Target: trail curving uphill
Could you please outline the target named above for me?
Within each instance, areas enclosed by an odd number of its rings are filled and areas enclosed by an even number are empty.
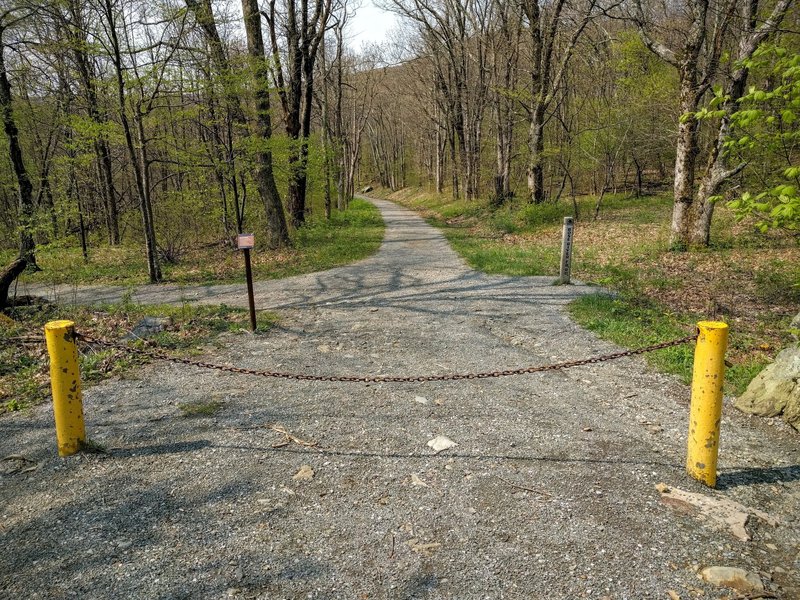
[[[63,461],[56,457],[49,410],[0,418],[0,454],[22,454],[42,464],[34,472],[3,476],[1,481],[0,588],[8,597],[55,598],[74,592],[81,598],[605,598],[638,600],[647,597],[726,597],[724,593],[697,580],[697,568],[717,563],[767,573],[780,566],[771,585],[788,599],[800,589],[795,555],[800,533],[800,443],[787,429],[746,418],[725,407],[719,492],[709,492],[683,477],[688,389],[673,378],[650,371],[638,357],[560,372],[479,381],[415,384],[330,384],[268,380],[167,364],[147,365],[135,379],[106,382],[86,392],[85,404],[89,434],[109,449],[109,456],[84,455]],[[364,261],[330,271],[256,284],[257,305],[281,313],[281,324],[266,336],[228,335],[207,360],[251,368],[299,371],[316,374],[413,375],[506,369],[591,356],[616,349],[571,322],[563,308],[588,286],[552,286],[552,278],[486,276],[469,269],[438,232],[413,213],[390,202],[373,200],[384,216],[387,234],[379,252]],[[784,523],[778,528],[753,521],[754,542],[743,542],[661,502],[654,486],[659,483],[732,499],[770,513]],[[202,287],[150,286],[137,289],[132,298],[141,302],[245,303],[242,285]],[[120,298],[124,289],[103,288],[54,291],[70,302],[102,302]],[[186,418],[178,405],[212,401],[218,404],[213,416]],[[459,444],[436,455],[426,442],[442,434]],[[268,427],[278,422],[293,438]]]

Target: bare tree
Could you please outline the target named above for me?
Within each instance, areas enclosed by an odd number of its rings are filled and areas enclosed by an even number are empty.
[[[480,184],[480,157],[483,119],[488,97],[489,71],[486,30],[493,18],[494,3],[488,2],[460,2],[453,0],[391,0],[394,10],[416,25],[434,66],[436,89],[442,96],[449,129],[449,143],[454,166],[458,160],[462,176],[466,198],[471,200],[478,197]],[[454,168],[453,192],[458,195],[459,181]]]
[[[526,107],[529,117],[529,128],[528,143],[530,155],[528,169],[528,187],[531,200],[536,203],[542,203],[545,199],[543,157],[544,151],[544,131],[547,111],[553,101],[566,73],[567,67],[582,34],[590,22],[597,14],[597,0],[589,0],[585,3],[573,5],[564,0],[547,3],[537,0],[522,0],[521,7],[527,21],[530,50],[530,105]]]
[[[216,172],[220,187],[220,193],[222,202],[223,224],[227,232],[227,198],[225,180],[229,180],[233,196],[237,232],[243,232],[244,203],[240,197],[240,188],[236,175],[236,158],[234,146],[234,128],[246,129],[246,118],[238,91],[232,83],[233,73],[229,58],[218,30],[216,20],[212,9],[211,0],[186,0],[186,5],[194,13],[196,22],[202,31],[209,49],[209,53],[215,74],[222,84],[222,91],[225,101],[224,112],[225,136],[221,135],[215,119],[212,114],[212,129],[215,134],[211,141],[213,154],[217,161]],[[209,109],[213,111],[213,102],[209,102]]]
[[[68,0],[63,16],[65,33],[79,76],[88,114],[92,122],[98,125],[100,131],[94,138],[93,146],[96,158],[97,175],[99,180],[105,216],[108,239],[111,245],[119,244],[120,238],[118,208],[113,179],[111,153],[106,136],[103,131],[108,120],[108,115],[101,107],[97,91],[97,76],[94,65],[88,53],[88,38],[84,4],[78,0]]]
[[[491,98],[496,137],[496,172],[495,176],[493,202],[499,205],[511,197],[511,166],[513,151],[513,135],[517,117],[515,108],[517,103],[515,98],[519,72],[518,66],[519,62],[522,31],[522,23],[521,12],[512,4],[499,0],[495,0],[496,23],[490,32],[491,59],[493,79]]]
[[[268,244],[270,248],[286,247],[290,245],[287,226],[282,204],[274,179],[272,153],[269,145],[272,135],[272,127],[270,111],[269,84],[269,72],[261,30],[261,16],[259,12],[257,0],[242,0],[242,4],[248,51],[255,87],[256,116],[255,133],[260,142],[256,157],[257,161],[256,181],[259,193],[264,203],[267,219]]]
[[[287,199],[287,207],[292,225],[297,228],[305,221],[307,176],[308,141],[310,136],[314,83],[314,66],[331,14],[332,0],[300,0],[299,4],[294,0],[285,0],[282,7],[278,7],[276,0],[270,0],[269,11],[263,13],[267,21],[272,47],[272,61],[271,67],[283,111],[286,129],[291,144],[289,154],[289,179]]]

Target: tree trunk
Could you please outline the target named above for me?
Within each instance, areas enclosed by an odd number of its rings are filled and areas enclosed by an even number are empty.
[[[152,284],[161,281],[162,276],[156,253],[156,244],[153,233],[152,220],[152,211],[149,205],[149,187],[145,183],[142,170],[142,164],[137,153],[129,120],[127,114],[124,77],[124,69],[117,31],[117,24],[111,0],[105,0],[104,5],[105,15],[109,29],[112,54],[111,58],[115,71],[117,82],[117,98],[119,111],[129,157],[133,171],[139,203],[140,212],[142,219],[149,278]],[[137,127],[141,127],[141,115],[137,105],[137,113],[134,117]]]
[[[337,50],[336,61],[336,73],[334,123],[335,154],[337,162],[337,207],[340,211],[346,208],[350,198],[345,192],[349,189],[348,180],[347,161],[347,144],[344,138],[343,95],[343,35],[341,22],[335,25],[336,46]]]
[[[531,122],[529,132],[529,144],[530,158],[528,172],[528,186],[530,194],[530,198],[533,203],[539,204],[545,202],[544,181],[544,173],[542,157],[544,150],[544,105],[539,105],[534,110],[531,117]]]
[[[24,163],[17,125],[13,114],[11,85],[6,70],[4,53],[5,47],[2,42],[2,29],[0,29],[0,110],[2,114],[4,129],[8,143],[9,158],[17,181],[18,204],[19,208],[18,224],[19,232],[19,256],[32,270],[39,270],[35,258],[35,243],[31,230],[33,226],[34,208],[33,204],[32,185]]]
[[[138,106],[134,115],[134,120],[137,130],[137,141],[139,149],[138,155],[139,165],[136,171],[141,182],[139,191],[140,195],[143,220],[143,226],[145,230],[145,241],[148,259],[148,268],[151,275],[151,282],[157,282],[161,280],[162,276],[158,259],[158,250],[155,231],[151,192],[151,186],[147,148],[147,139],[145,135],[143,117]]]
[[[437,194],[441,194],[443,191],[444,166],[445,152],[445,148],[446,142],[443,140],[442,129],[438,122],[435,126],[435,189]]]
[[[268,67],[266,61],[264,45],[261,30],[261,19],[257,0],[242,0],[243,17],[247,38],[247,44],[255,82],[255,94],[257,115],[255,125],[255,133],[260,142],[261,149],[257,153],[257,164],[255,176],[259,193],[264,204],[267,221],[267,244],[271,249],[291,246],[281,200],[274,179],[272,153],[265,145],[271,139],[272,129],[270,110]]]
[[[0,273],[0,311],[4,310],[8,305],[8,291],[11,285],[16,279],[25,269],[27,264],[25,258],[18,258],[7,267]]]
[[[688,229],[688,245],[706,247],[710,242],[710,229],[715,206],[714,197],[718,195],[724,183],[743,169],[745,162],[733,168],[729,166],[728,155],[724,150],[730,134],[731,116],[738,108],[738,102],[745,93],[749,71],[743,62],[753,56],[761,43],[774,33],[784,18],[792,0],[779,0],[775,5],[770,16],[761,23],[757,18],[758,0],[750,0],[741,5],[741,21],[744,31],[739,33],[738,51],[734,63],[741,65],[732,73],[724,91],[724,101],[721,108],[723,112],[717,131],[717,135],[706,162],[706,168],[697,192]]]
[[[642,196],[643,186],[642,167],[635,155],[631,157],[634,163],[636,174],[636,192],[635,194],[637,198]]]
[[[290,147],[288,159],[288,164],[289,178],[287,190],[287,210],[292,227],[297,228],[302,226],[305,221],[305,202],[306,180],[305,168],[303,154],[304,141],[297,137],[292,139],[290,133]]]
[[[692,246],[692,237],[690,233],[692,223],[692,206],[694,199],[694,183],[697,157],[699,152],[697,139],[698,131],[698,122],[693,116],[684,117],[679,123],[674,174],[674,202],[672,218],[670,243],[672,247],[685,249]],[[696,91],[693,78],[688,75],[681,77],[681,115],[692,115],[697,111]]]
[[[92,121],[102,126],[107,122],[107,118],[100,109],[97,94],[94,70],[86,51],[87,45],[83,15],[80,3],[76,0],[70,0],[69,5],[72,23],[68,30],[71,38],[73,54],[87,103],[87,110]],[[97,172],[101,193],[109,243],[116,246],[120,240],[119,220],[116,193],[114,188],[110,150],[103,133],[99,133],[93,142],[96,159]]]

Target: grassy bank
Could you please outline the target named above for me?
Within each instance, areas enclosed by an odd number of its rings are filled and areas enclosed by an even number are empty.
[[[575,320],[604,338],[630,348],[684,335],[701,319],[721,319],[731,325],[727,391],[739,395],[753,376],[790,340],[788,323],[800,308],[800,248],[797,237],[776,233],[762,236],[745,223],[739,225],[723,206],[717,206],[710,249],[696,252],[672,252],[667,249],[672,200],[666,195],[637,198],[605,195],[597,220],[593,219],[596,197],[579,197],[574,243],[573,278],[611,290],[615,294],[600,293],[582,298],[569,307]],[[518,201],[494,210],[487,202],[454,202],[451,198],[413,189],[382,195],[416,210],[444,232],[451,244],[475,269],[495,274],[556,276],[558,271],[562,217],[575,215],[571,201],[537,206]],[[690,379],[691,348],[662,350],[647,357],[657,368]]]
[[[40,403],[48,399],[50,392],[47,354],[42,333],[44,324],[50,320],[67,319],[75,321],[82,332],[97,337],[116,341],[128,332],[145,316],[169,317],[171,322],[164,331],[150,338],[157,347],[178,355],[198,354],[221,333],[243,331],[249,328],[249,317],[246,311],[225,306],[207,306],[136,305],[128,302],[99,307],[60,307],[53,305],[26,306],[18,307],[9,312],[10,318],[0,315],[0,414]],[[84,386],[115,376],[124,376],[146,360],[117,350],[97,348],[79,342],[81,370]],[[275,314],[263,312],[258,314],[258,333],[268,330],[276,320]]]
[[[257,279],[277,278],[323,270],[342,265],[367,257],[377,250],[383,240],[383,222],[378,211],[372,204],[355,199],[345,212],[334,211],[331,220],[315,215],[306,226],[292,233],[294,248],[274,252],[257,246],[252,255],[254,275]],[[129,285],[147,284],[147,269],[142,245],[129,243],[114,247],[106,245],[90,246],[89,261],[84,262],[80,246],[74,245],[56,244],[40,246],[37,251],[37,260],[42,272],[23,275],[23,279],[31,283],[60,284],[74,284],[103,283]],[[175,248],[178,260],[173,264],[162,261],[162,269],[165,281],[190,284],[230,283],[244,281],[242,254],[228,246],[218,243],[209,245],[188,245]],[[7,264],[13,259],[15,251],[9,250],[0,253],[0,264]],[[257,244],[264,237],[256,235]]]

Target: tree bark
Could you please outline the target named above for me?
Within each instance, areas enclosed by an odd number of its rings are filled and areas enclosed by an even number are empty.
[[[278,26],[275,7],[276,0],[271,0],[267,19],[272,47],[272,67],[286,125],[286,131],[290,139],[289,159],[289,179],[287,195],[287,210],[293,227],[300,227],[305,221],[306,203],[308,146],[310,130],[314,80],[314,67],[320,45],[324,36],[331,8],[331,0],[314,0],[309,8],[309,0],[300,0],[299,8],[295,0],[286,0],[286,11],[287,19],[285,27],[286,69],[285,74],[278,42]]]
[[[724,101],[721,107],[723,113],[716,131],[716,137],[706,160],[706,167],[687,218],[688,224],[681,230],[686,232],[685,244],[691,247],[705,247],[709,245],[711,224],[715,206],[714,197],[718,195],[724,183],[743,169],[744,163],[731,167],[725,146],[730,134],[731,116],[738,108],[738,102],[745,93],[749,70],[743,65],[734,70],[724,89]],[[775,4],[769,17],[757,27],[758,0],[748,0],[736,5],[741,11],[740,20],[742,31],[739,32],[739,42],[734,64],[742,65],[743,61],[751,58],[757,49],[777,28],[783,20],[792,0],[781,0]]]
[[[2,115],[5,134],[8,141],[10,159],[17,183],[19,214],[18,218],[19,238],[19,256],[31,269],[38,270],[35,258],[35,242],[31,231],[34,217],[33,192],[32,185],[24,163],[19,137],[19,133],[13,113],[11,84],[8,78],[5,61],[5,46],[2,41],[3,29],[0,27],[0,111]]]
[[[80,2],[76,0],[70,0],[69,5],[70,16],[72,20],[68,28],[71,48],[87,104],[87,110],[92,121],[102,126],[106,124],[108,118],[100,109],[97,93],[94,69],[85,49],[87,45],[84,20]],[[105,137],[106,133],[102,132],[95,137],[93,144],[96,160],[97,174],[101,192],[109,244],[114,245],[119,244],[120,238],[118,208],[113,179],[110,149]]]
[[[124,66],[122,60],[121,50],[117,33],[117,22],[111,0],[104,0],[105,16],[108,22],[112,54],[111,59],[115,70],[117,82],[117,98],[119,111],[129,157],[133,171],[141,216],[142,220],[149,279],[151,283],[158,283],[163,278],[158,261],[152,216],[149,188],[145,181],[143,169],[146,165],[137,152],[132,130],[128,117],[125,93]],[[142,128],[140,109],[137,105],[137,114],[133,115],[138,128]],[[140,139],[140,152],[144,152],[144,139]],[[140,137],[144,137],[140,130]]]
[[[566,20],[560,18],[567,0],[555,0],[543,18],[540,0],[522,0],[521,8],[528,21],[532,57],[530,63],[530,83],[531,103],[530,107],[528,185],[531,202],[541,203],[545,200],[543,159],[545,112],[553,101],[553,90],[558,90],[566,73],[567,67],[580,37],[590,21],[594,18],[596,0],[589,0],[563,48],[558,54],[559,60],[557,65],[553,66],[553,57],[559,30],[564,28]]]
[[[726,46],[725,42],[731,23],[737,23],[741,29],[735,33],[739,42],[737,56],[731,58],[731,64],[736,64],[751,57],[761,43],[776,30],[793,0],[778,0],[767,18],[756,28],[759,0],[728,0],[710,6],[709,0],[691,0],[688,4],[691,20],[682,36],[684,43],[678,52],[651,37],[641,0],[635,0],[634,5],[637,12],[636,20],[643,43],[661,59],[677,68],[679,73],[681,100],[681,115],[676,151],[673,210],[670,243],[673,247],[685,249],[709,244],[714,204],[711,198],[718,193],[723,182],[735,174],[741,167],[727,169],[724,145],[728,135],[730,114],[734,109],[736,101],[743,95],[748,70],[739,66],[728,79],[724,89],[728,97],[723,106],[724,114],[706,161],[706,169],[700,185],[696,187],[696,166],[699,155],[698,144],[698,123],[695,115],[703,95],[719,72],[719,63]],[[714,21],[709,22],[711,13]]]
[[[4,310],[8,305],[8,291],[11,285],[16,279],[25,270],[27,263],[24,258],[18,258],[7,267],[0,273],[0,311]]]
[[[246,119],[240,98],[231,84],[232,73],[229,59],[218,31],[210,0],[186,0],[187,7],[192,10],[209,46],[211,61],[218,75],[222,80],[223,96],[225,100],[225,124],[227,136],[227,146],[216,139],[211,141],[219,161],[223,158],[223,149],[229,179],[234,199],[234,207],[236,211],[236,229],[240,234],[243,230],[243,215],[240,209],[238,184],[236,178],[236,162],[234,148],[234,129],[246,127]],[[227,235],[228,230],[227,213],[227,201],[224,183],[226,174],[218,167],[217,172],[223,203],[223,227]],[[212,114],[213,128],[219,129]]]
[[[255,86],[256,119],[254,124],[255,134],[259,141],[260,148],[256,154],[257,165],[255,176],[259,193],[264,204],[267,221],[267,245],[272,249],[291,246],[282,204],[274,178],[272,152],[267,146],[272,136],[270,109],[268,69],[265,54],[265,50],[261,29],[261,19],[257,0],[242,0],[242,8],[248,48]]]

